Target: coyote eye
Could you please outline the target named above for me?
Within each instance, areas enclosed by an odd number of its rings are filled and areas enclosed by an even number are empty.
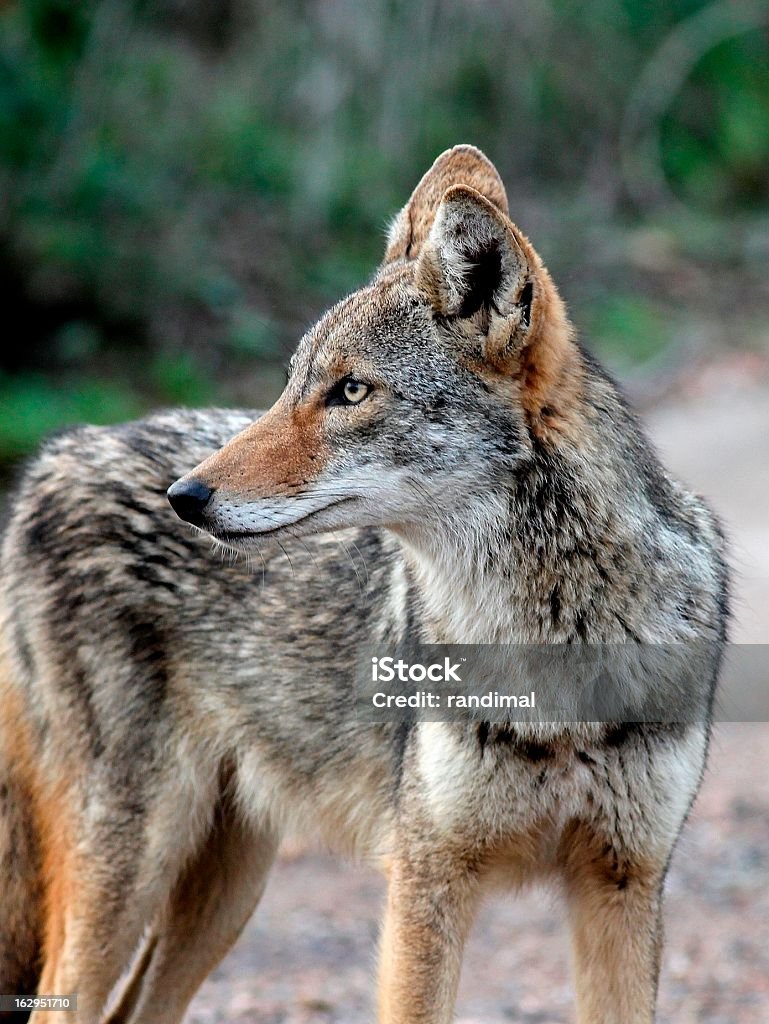
[[[356,404],[360,402],[368,395],[369,389],[367,385],[359,381],[353,380],[348,380],[345,384],[343,391],[343,395],[346,400],[352,404]]]
[[[372,389],[369,385],[352,378],[345,378],[336,384],[329,393],[326,405],[331,406],[340,405],[345,406],[356,405],[362,402],[370,393]]]

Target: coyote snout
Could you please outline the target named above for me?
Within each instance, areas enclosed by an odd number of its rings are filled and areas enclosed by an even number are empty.
[[[347,508],[366,493],[348,473],[345,479],[334,479],[328,443],[322,435],[320,422],[326,405],[320,400],[298,402],[285,395],[267,413],[168,489],[168,500],[181,518],[209,532],[214,538],[234,547],[247,548],[263,537],[279,532],[296,534],[310,530],[333,529],[350,525]]]

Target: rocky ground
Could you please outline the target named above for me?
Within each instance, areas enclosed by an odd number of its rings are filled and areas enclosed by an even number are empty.
[[[667,887],[666,920],[667,942],[660,992],[660,1021],[678,1024],[765,1024],[769,1019],[769,723],[727,722],[717,724],[707,778],[672,864]],[[263,903],[236,947],[200,990],[188,1013],[187,1024],[360,1024],[374,1020],[373,982],[377,927],[384,889],[378,876],[324,855],[287,850],[276,867]],[[743,373],[730,374],[728,368],[696,381],[689,394],[648,417],[652,432],[669,465],[697,490],[709,496],[729,526],[736,572],[734,640],[757,645],[769,641],[769,388],[748,383]],[[534,892],[521,897],[496,897],[481,913],[467,952],[458,1009],[461,1024],[566,1024],[574,1019],[568,952],[561,908],[554,894]]]

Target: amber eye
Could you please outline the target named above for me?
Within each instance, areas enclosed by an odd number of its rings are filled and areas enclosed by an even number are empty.
[[[345,382],[343,390],[343,396],[345,400],[351,404],[357,404],[367,397],[370,389],[367,385],[359,381],[350,379]]]
[[[326,401],[327,406],[348,406],[360,404],[372,391],[371,386],[353,378],[349,377],[337,382],[328,394]]]

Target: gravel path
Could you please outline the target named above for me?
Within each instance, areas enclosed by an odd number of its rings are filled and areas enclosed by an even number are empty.
[[[659,1021],[680,1024],[767,1024],[769,1020],[769,723],[725,723],[716,727],[708,775],[670,870],[666,908],[667,941],[660,995]],[[360,1024],[374,1020],[373,973],[378,918],[385,889],[377,875],[323,855],[288,851],[278,863],[262,904],[235,949],[202,987],[188,1013],[187,1024]],[[690,485],[709,496],[728,524],[737,574],[734,639],[743,643],[769,642],[769,390],[720,379],[674,407],[656,412],[650,419],[652,431],[668,462]],[[520,897],[500,896],[483,909],[468,947],[457,1013],[461,1024],[566,1024],[574,1019],[568,950],[560,905],[554,894],[536,891]]]

